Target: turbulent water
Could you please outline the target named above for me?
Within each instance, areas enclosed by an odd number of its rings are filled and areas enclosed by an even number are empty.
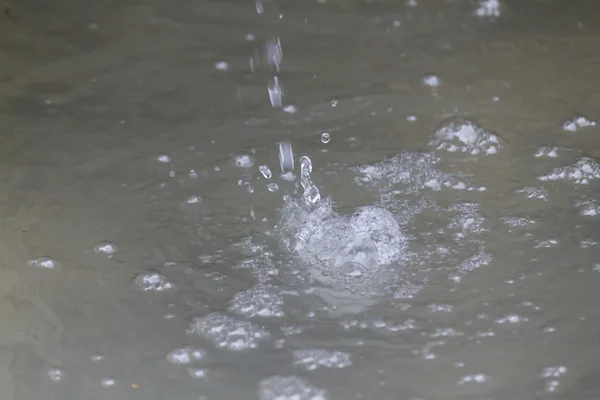
[[[597,299],[600,286],[599,232],[600,150],[598,140],[600,10],[595,2],[528,1],[326,0],[296,2],[284,0],[180,1],[150,0],[146,2],[7,2],[0,40],[1,214],[0,385],[3,399],[335,400],[340,399],[415,400],[596,399],[600,390]]]

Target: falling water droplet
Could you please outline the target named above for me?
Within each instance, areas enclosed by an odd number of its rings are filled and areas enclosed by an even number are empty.
[[[279,142],[279,158],[281,170],[283,173],[287,170],[294,171],[294,158],[293,151],[291,143],[286,141],[287,142]]]

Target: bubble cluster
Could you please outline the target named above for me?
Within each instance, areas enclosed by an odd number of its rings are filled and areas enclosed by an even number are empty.
[[[167,354],[166,359],[169,363],[173,364],[182,365],[188,365],[201,360],[205,357],[205,352],[201,349],[188,346],[176,349]]]
[[[384,184],[382,190],[386,192],[395,191],[399,194],[404,193],[414,193],[426,189],[437,191],[446,188],[457,190],[475,190],[462,179],[450,174],[441,171],[436,167],[440,160],[430,153],[417,153],[403,151],[378,163],[363,165],[352,168],[358,175],[355,180],[358,186]]]
[[[349,353],[338,351],[331,351],[323,349],[306,349],[302,350],[293,351],[294,365],[302,366],[309,370],[314,370],[321,367],[332,368],[344,368],[351,365],[351,357]]]
[[[45,256],[40,256],[42,257],[31,258],[33,259],[28,260],[27,264],[30,265],[35,266],[39,268],[49,269],[53,269],[57,267],[59,265],[58,264],[53,258]]]
[[[545,157],[550,158],[554,158],[558,157],[558,151],[559,151],[558,147],[554,146],[541,146],[536,149],[536,150],[534,154],[534,157],[538,158]]]
[[[259,286],[237,293],[231,301],[228,310],[234,313],[248,317],[282,317],[284,314],[282,307],[284,303],[282,298],[273,292],[273,290],[263,286]]]
[[[200,318],[194,318],[187,331],[190,334],[195,334],[206,338],[212,341],[217,347],[235,351],[245,350],[257,348],[260,342],[269,338],[271,334],[259,325],[246,321],[238,320],[223,314],[214,312]]]
[[[106,241],[105,241],[98,244],[94,247],[94,251],[99,253],[103,253],[109,256],[113,254],[117,251],[117,246],[110,242]]]
[[[545,188],[533,187],[524,187],[515,190],[515,193],[520,193],[525,194],[526,197],[530,199],[538,199],[543,201],[547,201],[548,192]]]
[[[153,270],[146,270],[138,275],[134,280],[135,284],[139,287],[144,291],[161,292],[173,289],[175,285],[169,281],[165,276]]]
[[[577,184],[588,184],[591,180],[600,179],[600,167],[594,159],[587,157],[581,157],[571,165],[553,169],[550,173],[538,177],[539,180],[544,181],[549,181],[566,180],[571,181]]]
[[[473,375],[468,375],[461,378],[458,382],[459,385],[461,385],[469,383],[484,383],[490,380],[490,376],[483,374],[475,374]]]
[[[233,162],[236,167],[245,168],[251,168],[254,164],[254,159],[255,158],[250,155],[245,154],[235,155]]]
[[[571,119],[567,120],[563,123],[563,130],[570,132],[574,132],[582,128],[589,127],[598,125],[596,121],[590,120],[582,116],[578,116]]]
[[[475,15],[482,17],[500,17],[501,13],[501,5],[499,0],[481,0],[478,7],[475,11]]]
[[[276,375],[258,382],[258,396],[260,400],[328,400],[329,396],[328,391],[321,389],[315,387],[303,379],[295,376],[290,376],[286,377]]]
[[[443,150],[449,152],[459,152],[468,153],[473,155],[482,154],[488,155],[497,153],[503,146],[499,137],[494,133],[485,129],[477,122],[471,119],[460,117],[453,117],[445,121],[439,126],[427,144],[437,150]]]
[[[593,200],[579,200],[575,202],[575,206],[577,207],[580,214],[584,216],[596,216],[600,214],[600,206],[597,201]]]
[[[545,390],[549,392],[554,392],[558,388],[559,384],[558,378],[566,374],[568,369],[564,366],[554,366],[552,367],[547,367],[542,371],[541,376],[544,379],[546,379]]]

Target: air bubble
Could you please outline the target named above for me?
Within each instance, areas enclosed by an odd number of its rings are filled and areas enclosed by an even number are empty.
[[[216,62],[214,65],[217,70],[224,71],[228,71],[230,68],[230,66],[228,62],[224,61],[218,61],[220,62]]]
[[[201,349],[186,346],[186,347],[179,348],[172,351],[166,356],[166,359],[169,363],[179,365],[188,365],[201,360],[205,357],[205,352]]]
[[[301,378],[294,376],[285,377],[281,376],[273,376],[259,382],[258,387],[258,396],[260,400],[329,400],[329,395],[326,390],[317,388],[312,385],[305,380]]]
[[[194,334],[202,336],[212,341],[217,347],[235,351],[252,349],[258,347],[259,342],[264,340],[270,337],[270,333],[260,326],[247,321],[237,320],[231,317],[218,313],[211,313],[204,317],[200,318],[194,318],[187,331],[190,334]]]
[[[338,351],[332,351],[321,349],[307,349],[305,350],[297,350],[293,352],[294,365],[302,366],[309,370],[314,370],[321,367],[341,369],[351,365],[351,357],[349,353]]]
[[[441,82],[439,78],[437,76],[433,75],[427,75],[429,76],[425,76],[422,81],[425,86],[432,87],[437,87],[439,86]]]
[[[331,138],[329,133],[325,132],[323,134],[322,132],[321,139],[322,143],[326,144],[329,143]]]
[[[94,247],[94,251],[98,253],[103,253],[110,256],[110,255],[114,254],[117,250],[117,246],[110,242],[106,241],[105,241],[98,244]]]
[[[28,260],[27,264],[41,268],[49,269],[53,269],[57,267],[59,265],[58,264],[54,259],[50,257],[43,256],[41,257],[33,258],[29,260]]]
[[[49,368],[47,371],[47,375],[51,381],[55,382],[59,382],[63,380],[65,375],[63,370],[58,368]]]
[[[339,101],[338,103],[338,99],[334,98],[331,102],[331,106],[334,107],[338,107]]]
[[[161,292],[173,289],[174,285],[163,275],[155,271],[151,270],[146,270],[137,276],[134,281],[136,285],[140,287],[144,291]]]
[[[243,168],[251,168],[254,164],[254,159],[251,155],[243,154],[239,154],[241,155],[236,155],[233,162],[236,167]]]
[[[482,154],[496,154],[503,146],[498,136],[494,133],[485,129],[477,122],[470,119],[459,117],[453,117],[446,120],[437,128],[435,133],[429,140],[428,145],[438,150],[443,150],[449,152],[465,152],[473,155]]]
[[[596,126],[597,122],[586,118],[582,116],[580,116],[568,120],[563,123],[563,130],[570,132],[574,132],[582,128]]]
[[[171,157],[165,154],[161,154],[157,156],[157,160],[162,163],[170,163],[171,161]]]
[[[112,378],[105,378],[101,380],[101,385],[105,387],[111,387],[115,386],[116,382],[116,380]]]
[[[235,313],[248,317],[281,317],[284,315],[282,307],[283,305],[283,299],[279,296],[266,288],[262,287],[255,287],[239,293],[235,295],[231,302],[228,310]]]

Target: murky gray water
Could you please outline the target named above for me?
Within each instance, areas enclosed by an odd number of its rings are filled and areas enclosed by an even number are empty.
[[[0,385],[3,399],[204,399],[311,400],[322,399],[432,400],[441,399],[599,399],[599,393],[600,200],[599,87],[600,10],[594,1],[352,1],[244,1],[48,2],[15,1],[0,22],[0,135],[1,218]]]

